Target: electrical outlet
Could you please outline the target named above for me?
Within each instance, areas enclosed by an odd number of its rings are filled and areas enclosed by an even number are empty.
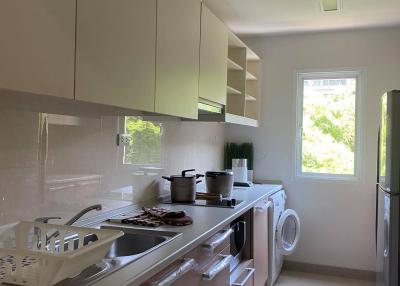
[[[120,146],[128,146],[132,138],[130,134],[118,134],[117,137],[117,145]]]

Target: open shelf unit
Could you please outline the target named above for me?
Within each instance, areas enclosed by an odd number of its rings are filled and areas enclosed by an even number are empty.
[[[232,123],[253,126],[258,126],[260,111],[261,100],[260,81],[261,76],[260,72],[261,62],[259,56],[255,53],[234,34],[229,32],[227,68],[228,69],[227,90],[227,99],[225,121]]]

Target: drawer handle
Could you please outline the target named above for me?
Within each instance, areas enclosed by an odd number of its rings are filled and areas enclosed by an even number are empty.
[[[234,231],[230,228],[229,228],[219,235],[218,236],[217,238],[213,239],[213,238],[203,244],[203,248],[205,248],[211,251],[212,251],[221,244],[222,244],[224,240],[228,238],[233,232]]]
[[[245,272],[246,271],[248,272],[246,276],[245,277],[242,282],[238,283],[234,283],[230,285],[232,286],[244,286],[250,278],[254,273],[255,272],[255,268],[245,268]]]
[[[171,285],[185,274],[190,271],[195,269],[196,265],[196,263],[194,259],[183,259],[183,261],[176,270],[172,272],[167,274],[167,276],[158,281],[152,283],[151,285],[156,286],[167,286]]]
[[[233,257],[232,255],[219,255],[221,259],[217,264],[215,264],[209,268],[206,272],[202,273],[202,279],[205,280],[212,280],[221,272],[227,267],[229,266],[231,261]]]
[[[263,212],[268,209],[272,207],[272,203],[271,201],[267,201],[269,202],[265,203],[261,206],[257,206],[256,205],[255,210],[259,212]]]

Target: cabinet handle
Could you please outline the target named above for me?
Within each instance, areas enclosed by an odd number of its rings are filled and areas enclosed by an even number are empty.
[[[205,248],[211,251],[212,251],[221,244],[222,244],[224,240],[228,238],[233,232],[234,231],[230,228],[227,230],[226,230],[215,239],[211,239],[203,244],[203,248]]]
[[[268,209],[272,207],[272,203],[273,202],[269,201],[266,203],[262,205],[264,206],[256,206],[255,209],[256,211],[263,212]]]
[[[151,285],[154,286],[167,286],[171,285],[185,274],[190,271],[196,268],[196,263],[194,259],[184,259],[183,261],[175,271],[169,273],[164,277],[157,281],[152,283]]]
[[[255,268],[245,268],[245,272],[246,271],[248,272],[246,276],[245,277],[242,282],[238,283],[234,283],[230,285],[233,286],[244,286],[253,274],[255,272]]]
[[[227,267],[229,266],[231,261],[233,257],[232,255],[220,255],[221,261],[216,264],[215,264],[209,268],[206,272],[202,273],[202,279],[205,280],[211,280],[213,279],[221,272]]]

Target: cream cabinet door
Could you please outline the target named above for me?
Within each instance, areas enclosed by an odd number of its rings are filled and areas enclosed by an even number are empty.
[[[146,111],[154,111],[155,79],[156,16],[156,0],[77,0],[77,44],[76,67],[76,99],[84,101],[104,104]]]
[[[199,64],[200,32],[201,0],[158,0],[157,15],[157,39],[156,88],[155,111],[159,113],[188,118],[197,119],[198,115],[198,108],[197,110],[198,98]]]
[[[227,95],[227,69],[228,47],[228,30],[224,23],[220,21],[203,3],[202,7],[201,26],[200,64],[199,97],[205,99],[224,105],[226,105]]]
[[[0,89],[6,89],[69,98],[74,98],[74,68],[76,0],[0,0]]]
[[[253,252],[254,266],[256,270],[254,274],[254,285],[265,285],[268,279],[269,271],[268,259],[269,255],[268,251],[269,237],[268,228],[269,230],[269,213],[271,205],[268,201],[268,198],[264,198],[262,201],[257,204],[253,210]]]

